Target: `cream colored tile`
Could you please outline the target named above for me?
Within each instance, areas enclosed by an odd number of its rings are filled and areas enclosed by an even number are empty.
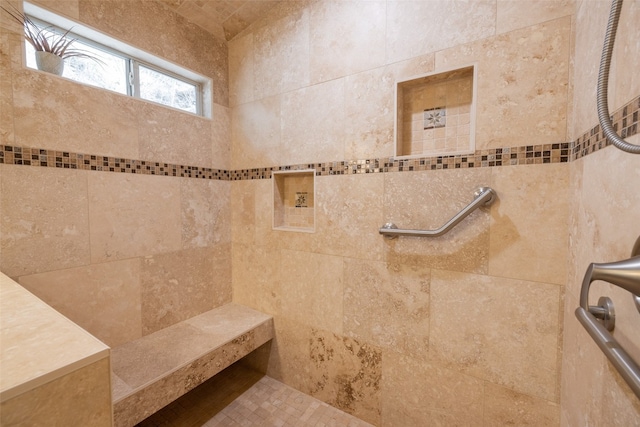
[[[230,106],[235,107],[241,104],[254,101],[254,51],[253,34],[251,33],[245,36],[236,38],[228,43],[229,55],[229,73],[230,95]]]
[[[476,169],[425,171],[406,173],[385,173],[384,208],[384,223],[391,222],[404,229],[438,229],[473,200],[473,194],[480,187],[488,185],[491,171],[487,168]],[[489,225],[490,213],[495,207],[478,209],[470,215],[448,233],[439,237],[409,237],[403,236],[396,239],[384,239],[385,262],[396,263],[479,273],[486,273],[488,268],[489,244]]]
[[[315,162],[340,161],[344,159],[345,115],[344,79],[339,79],[286,93],[281,98],[281,135],[282,141],[280,162],[284,164],[313,163]]]
[[[231,169],[231,113],[228,107],[224,107],[214,103],[213,108],[213,115],[211,125],[212,149],[212,156],[211,167],[217,169],[227,170]]]
[[[282,250],[280,278],[282,297],[281,301],[283,313],[288,317],[301,323],[341,334],[343,329],[343,266],[342,259],[338,257],[299,251]]]
[[[38,4],[46,8],[55,12],[55,13],[62,14],[74,19],[78,19],[79,15],[79,0],[35,0],[34,3]]]
[[[387,64],[409,58],[492,36],[495,32],[496,6],[495,2],[482,0],[471,2],[438,0],[429,2],[413,1],[388,1],[387,6],[386,38]],[[469,25],[470,20],[474,21],[473,25]]]
[[[136,175],[112,173],[93,172],[89,174],[89,211],[91,242],[91,262],[101,262],[173,251],[181,249],[181,221],[180,182],[177,178],[146,175]]]
[[[18,36],[5,30],[4,27],[0,27],[0,129],[0,143],[4,145],[14,145],[14,125],[13,102],[12,77],[12,61],[15,61],[14,56],[18,56],[17,49],[18,44],[16,40]]]
[[[215,289],[219,287],[228,290],[228,283],[219,282],[221,278],[213,276],[214,257],[212,248],[199,248],[158,255],[145,256],[142,261],[140,285],[141,289],[142,315],[142,331],[144,336],[214,308]]]
[[[568,233],[569,200],[568,187],[568,168],[565,164],[513,166],[500,168],[492,168],[492,186],[499,196],[491,211],[491,227],[489,269],[489,275],[560,284],[565,284],[567,279]]]
[[[605,424],[627,426],[640,426],[640,401],[617,371],[611,364],[607,364],[602,385],[603,394],[602,407],[602,419],[601,424]],[[638,360],[637,356],[633,356],[634,360]]]
[[[106,358],[101,360],[28,392],[3,402],[0,406],[0,423],[7,426],[20,425],[89,425],[99,427],[112,427],[111,399],[109,377],[110,373],[109,362]]]
[[[236,107],[231,111],[232,164],[234,169],[246,169],[269,166],[282,165],[281,128],[280,97],[274,96],[256,101],[243,104]]]
[[[245,305],[268,314],[275,315],[281,313],[281,301],[283,297],[281,290],[280,272],[282,269],[280,252],[256,245],[246,245],[234,242],[233,249],[233,302]]]
[[[516,392],[490,383],[485,383],[485,392],[483,413],[484,425],[490,426],[507,425],[530,426],[560,426],[560,408],[559,404],[540,399]]]
[[[304,87],[309,84],[309,13],[306,8],[273,21],[267,26],[257,29],[253,34],[254,99],[258,99]]]
[[[534,25],[562,17],[568,16],[573,14],[575,10],[575,0],[535,0],[531,1],[501,0],[497,0],[497,17],[496,32],[499,34]]]
[[[558,364],[558,350],[560,287],[555,285],[443,271],[433,269],[431,284],[430,356],[434,360],[463,372],[535,397],[557,402],[557,383],[560,371]],[[497,313],[490,316],[486,313]]]
[[[231,183],[217,180],[202,180],[185,178],[180,180],[181,221],[182,227],[182,248],[207,247],[222,244],[227,244],[231,242],[231,218],[230,197]]]
[[[640,20],[640,0],[623,1],[614,47],[612,66],[613,74],[611,74],[609,81],[609,87],[612,92],[609,98],[609,105],[612,111],[614,111],[631,100],[640,93],[640,78],[632,70],[637,69],[640,65],[640,60],[634,52],[640,52],[640,38],[638,35],[638,26],[637,24]],[[601,47],[605,41],[603,37],[600,42]]]
[[[142,337],[140,277],[140,259],[130,259],[119,261],[19,277],[20,284],[74,322],[111,347]]]
[[[382,372],[383,378],[381,392],[382,416],[382,425],[402,427],[419,427],[427,425],[448,426],[461,426],[482,425],[483,409],[484,381],[446,368],[435,363],[425,362],[422,358],[416,359],[387,350],[383,355]]]
[[[212,128],[210,120],[205,118],[148,103],[141,103],[139,111],[139,150],[141,159],[159,162],[206,167],[212,167]]]
[[[87,173],[69,170],[7,165],[0,165],[1,174],[0,209],[0,242],[1,246],[0,271],[13,277],[47,271],[86,265],[90,263],[89,246],[89,219],[87,195]]]
[[[380,30],[385,28],[386,12],[386,1],[325,1],[313,3],[310,8],[309,15],[310,80],[311,84],[327,81],[384,65],[385,61],[385,31]]]
[[[344,258],[344,330],[345,334],[358,340],[371,343],[384,349],[388,349],[417,358],[426,358],[428,354],[429,322],[429,294],[430,270],[424,267],[397,265],[390,265],[383,263]]]
[[[256,199],[254,182],[250,180],[242,180],[231,183],[231,197],[230,201],[231,213],[231,233],[234,244],[238,243],[249,246],[255,244],[256,227],[255,223],[256,205]]]
[[[566,111],[570,52],[571,17],[567,17],[482,40],[436,53],[436,69],[447,69],[475,62],[478,68],[477,92],[476,149],[482,149],[513,146],[515,141],[531,140],[538,144],[563,142],[567,140],[566,129],[567,118]],[[524,108],[528,113],[522,114]]]

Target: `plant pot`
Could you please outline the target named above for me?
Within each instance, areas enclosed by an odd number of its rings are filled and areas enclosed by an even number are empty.
[[[63,74],[64,66],[64,59],[59,56],[49,52],[41,51],[36,51],[35,54],[37,67],[39,70],[47,72],[60,76]]]

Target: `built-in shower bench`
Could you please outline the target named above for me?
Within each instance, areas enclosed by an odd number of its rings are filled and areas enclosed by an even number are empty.
[[[194,388],[273,338],[273,320],[271,316],[237,304],[227,304],[112,349],[111,354],[114,425],[120,427],[134,425]]]

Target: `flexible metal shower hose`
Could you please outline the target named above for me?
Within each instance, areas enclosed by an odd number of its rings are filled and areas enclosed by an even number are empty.
[[[608,141],[618,148],[624,151],[635,154],[640,154],[640,145],[635,145],[627,142],[616,133],[612,126],[608,106],[608,82],[610,65],[618,23],[622,6],[623,0],[612,0],[611,9],[605,37],[598,78],[597,103],[597,109],[600,124]]]

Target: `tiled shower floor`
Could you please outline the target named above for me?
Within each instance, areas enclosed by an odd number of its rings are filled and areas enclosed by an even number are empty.
[[[244,426],[318,426],[336,426],[363,427],[371,425],[273,379],[239,364],[235,364],[137,425],[141,427],[155,427],[164,426],[169,427],[222,426],[227,427]]]

